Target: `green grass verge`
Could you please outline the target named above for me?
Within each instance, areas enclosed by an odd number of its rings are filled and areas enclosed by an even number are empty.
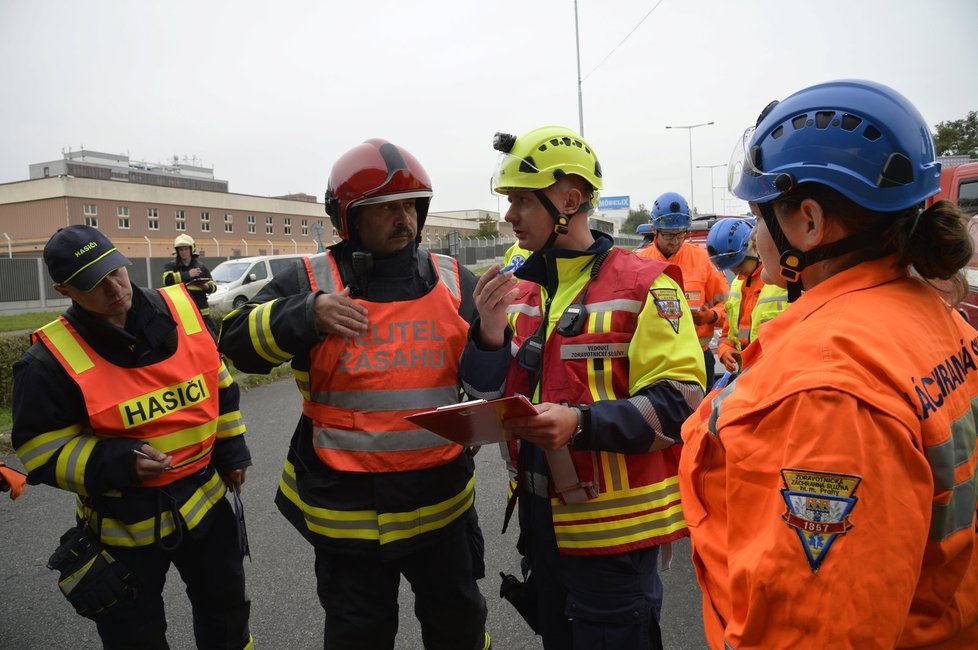
[[[52,311],[48,312],[35,312],[0,316],[0,332],[5,332],[25,330],[34,330],[50,322],[59,316],[64,311]]]

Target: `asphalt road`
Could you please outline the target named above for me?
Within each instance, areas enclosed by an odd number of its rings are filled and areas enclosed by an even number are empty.
[[[276,510],[273,500],[285,453],[301,404],[292,382],[281,381],[244,392],[242,402],[254,464],[249,471],[244,496],[253,561],[245,565],[252,604],[251,627],[257,649],[321,649],[324,615],[316,597],[312,549]],[[94,623],[76,615],[57,588],[57,574],[45,567],[61,533],[73,524],[73,496],[46,486],[30,486],[16,503],[0,494],[0,646],[3,650],[80,649],[101,647]],[[487,578],[480,583],[489,606],[488,628],[497,650],[539,650],[543,645],[508,603],[498,598],[499,571],[517,574],[519,563],[515,548],[515,525],[504,535],[500,534],[504,506],[506,473],[497,448],[489,447],[477,454],[477,506],[486,540]],[[688,540],[674,544],[675,554],[671,570],[664,572],[665,598],[662,625],[666,648],[704,648],[700,595],[690,563]],[[167,605],[168,639],[174,650],[194,648],[189,602],[177,571],[171,569],[164,599]],[[406,581],[402,581],[397,649],[422,649],[419,626],[413,616],[413,596]],[[21,467],[16,456],[3,457],[9,465]]]

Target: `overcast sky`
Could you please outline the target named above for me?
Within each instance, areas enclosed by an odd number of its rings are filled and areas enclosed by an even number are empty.
[[[497,157],[490,144],[494,131],[520,132],[551,123],[579,129],[574,0],[413,1],[173,0],[158,2],[48,0],[0,1],[0,183],[27,179],[29,163],[58,159],[67,147],[128,154],[134,160],[162,162],[193,155],[238,193],[270,196],[300,191],[322,197],[332,162],[367,137],[382,137],[410,149],[428,170],[435,188],[432,210],[497,209],[488,184]],[[605,174],[604,196],[630,195],[633,208],[666,191],[690,192],[688,132],[664,126],[716,122],[692,131],[693,165],[726,164],[736,139],[767,103],[813,83],[840,78],[867,78],[890,85],[910,98],[931,126],[978,109],[978,0],[849,0],[845,2],[793,2],[786,0],[665,0],[635,29],[659,0],[578,0],[585,136],[599,155]],[[700,211],[739,212],[745,205],[712,187],[710,169],[694,169],[695,203]],[[715,186],[726,185],[724,169],[712,170]]]

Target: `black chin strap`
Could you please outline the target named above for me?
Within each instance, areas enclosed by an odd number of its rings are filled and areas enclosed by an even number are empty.
[[[551,216],[554,222],[554,227],[552,232],[542,250],[551,249],[554,245],[558,235],[566,235],[569,230],[569,221],[574,215],[562,214],[544,193],[541,189],[533,192],[543,206]]]
[[[801,272],[812,264],[863,249],[868,249],[863,259],[872,259],[886,253],[879,247],[880,233],[875,231],[867,231],[826,244],[803,252],[793,247],[788,241],[776,217],[771,203],[758,204],[762,215],[780,254],[779,267],[780,276],[787,281],[788,302],[796,301],[804,288],[801,278]]]

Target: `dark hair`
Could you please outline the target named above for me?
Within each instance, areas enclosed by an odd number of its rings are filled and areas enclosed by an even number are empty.
[[[970,218],[948,200],[939,201],[924,209],[923,203],[898,212],[881,213],[863,208],[832,188],[818,183],[802,183],[781,200],[796,205],[806,198],[815,199],[830,218],[839,222],[851,236],[874,230],[880,233],[880,251],[884,254],[896,254],[900,266],[912,266],[922,278],[941,281],[932,285],[944,294],[952,306],[957,305],[968,294],[968,282],[961,271],[973,257],[973,244],[968,228]]]

